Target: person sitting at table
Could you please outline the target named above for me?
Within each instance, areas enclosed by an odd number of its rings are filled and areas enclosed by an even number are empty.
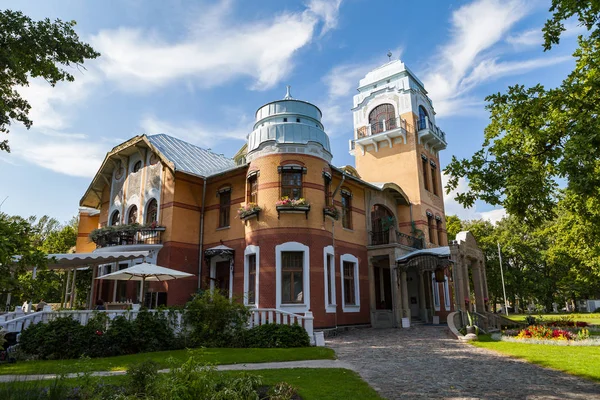
[[[96,302],[96,310],[106,310],[106,308],[103,300],[102,299],[98,299]]]

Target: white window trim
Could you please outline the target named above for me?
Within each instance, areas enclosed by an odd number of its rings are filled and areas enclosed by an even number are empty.
[[[228,258],[221,256],[215,256],[211,258],[210,267],[210,290],[214,292],[215,286],[215,282],[214,280],[216,276],[216,263],[220,261],[230,261],[230,269],[229,292],[229,299],[232,299],[233,291],[233,270],[232,265],[233,261]]]
[[[260,250],[259,246],[249,245],[244,251],[244,304],[248,306],[259,308],[259,276],[260,254]],[[256,262],[255,287],[251,289],[248,287],[249,283],[249,266],[248,257],[250,255],[256,255]],[[248,294],[251,290],[255,293],[255,303],[248,303]]]
[[[300,312],[308,312],[310,309],[310,270],[310,254],[309,247],[297,242],[286,242],[275,247],[276,257],[276,308],[286,311],[295,313]],[[303,263],[303,288],[304,292],[303,294],[304,304],[282,304],[281,296],[282,260],[281,253],[285,251],[297,251],[304,252]]]
[[[431,280],[433,299],[434,307],[435,311],[440,311],[440,302],[441,300],[439,294],[439,287],[438,282],[437,282],[435,277],[435,273],[431,273]]]
[[[451,303],[450,298],[449,287],[448,276],[445,276],[444,287],[444,294],[445,306],[445,310],[448,311],[450,310]]]
[[[360,312],[360,296],[359,273],[359,267],[358,258],[351,254],[344,254],[340,256],[340,268],[341,290],[342,310],[349,313],[354,312]],[[354,263],[354,277],[355,291],[356,305],[345,305],[345,293],[344,276],[343,265],[344,261]]]
[[[323,268],[324,272],[324,300],[325,309],[326,313],[335,313],[337,309],[336,298],[335,271],[335,258],[333,246],[329,245],[324,248]],[[330,276],[328,276],[327,271],[327,257],[331,257],[332,261],[332,265]],[[327,304],[328,298],[328,286],[332,284],[331,290],[332,300],[332,304]]]

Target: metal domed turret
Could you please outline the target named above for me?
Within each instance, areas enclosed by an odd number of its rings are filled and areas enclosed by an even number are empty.
[[[329,162],[332,158],[329,140],[321,122],[322,114],[319,108],[308,102],[292,98],[290,90],[292,87],[288,86],[284,99],[268,103],[258,109],[256,113],[256,121],[252,131],[248,137],[248,155],[246,159],[250,160],[259,154],[277,152],[305,153],[319,156]]]

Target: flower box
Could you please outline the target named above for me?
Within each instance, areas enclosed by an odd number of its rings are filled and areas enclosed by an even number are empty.
[[[244,206],[240,207],[238,210],[238,216],[241,220],[245,222],[246,221],[253,218],[258,218],[259,212],[260,214],[261,208],[255,203],[249,203]]]
[[[276,202],[276,209],[278,213],[278,220],[280,217],[280,213],[305,213],[307,220],[308,218],[308,213],[310,210],[310,205],[304,198],[294,199],[284,196],[280,200]]]
[[[340,215],[339,211],[337,208],[330,206],[328,206],[323,208],[323,210],[324,220],[326,216],[327,217],[329,218],[337,221],[339,219],[339,215]]]
[[[277,205],[276,208],[278,215],[278,220],[280,217],[280,213],[293,213],[291,214],[298,213],[304,213],[306,216],[306,220],[308,217],[308,213],[310,210],[310,205],[300,206],[289,206]]]

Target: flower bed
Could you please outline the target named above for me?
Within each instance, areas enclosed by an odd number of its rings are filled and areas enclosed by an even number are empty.
[[[577,328],[576,324],[570,328],[558,328],[553,326],[538,324],[540,325],[531,325],[526,328],[520,329],[512,329],[503,331],[500,337],[494,338],[504,341],[510,341],[534,343],[538,344],[542,343],[555,344],[562,342],[566,343],[583,342],[578,345],[600,345],[600,340],[596,339],[590,339],[590,333],[588,328]]]

